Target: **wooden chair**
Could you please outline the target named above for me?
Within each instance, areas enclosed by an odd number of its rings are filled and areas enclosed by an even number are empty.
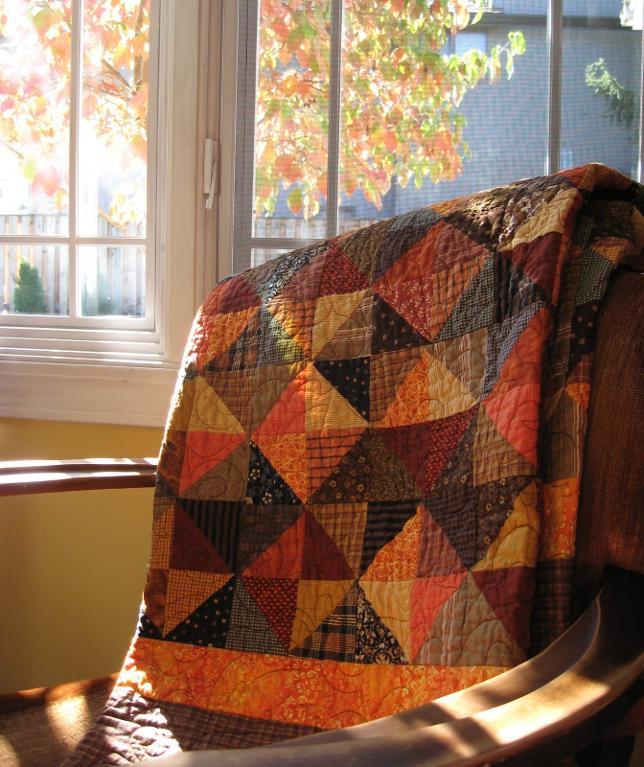
[[[297,765],[320,766],[343,761],[358,765],[478,765],[510,760],[512,764],[532,764],[574,753],[594,742],[596,746],[586,752],[586,764],[619,764],[624,757],[623,741],[613,751],[597,743],[615,722],[622,722],[642,697],[641,677],[644,670],[644,540],[642,464],[644,445],[642,382],[644,378],[644,276],[621,268],[614,277],[600,316],[577,541],[575,606],[581,617],[543,653],[497,677],[415,709],[344,730],[326,732],[259,749],[217,753],[216,761],[205,751],[158,759],[166,767]],[[156,463],[151,459],[122,459],[97,462],[75,461],[12,462],[0,464],[0,495],[65,491],[95,488],[152,486]],[[107,696],[113,677],[77,685],[0,696],[0,732],[28,727],[32,753],[21,754],[19,765],[54,764],[72,743],[50,750],[45,762],[47,735],[42,738],[33,730],[35,720],[46,722],[48,708],[79,697],[93,701],[93,712]],[[631,730],[639,723],[636,714],[630,723]]]

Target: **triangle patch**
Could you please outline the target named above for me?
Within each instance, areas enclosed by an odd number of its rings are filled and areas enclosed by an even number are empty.
[[[421,508],[420,507],[415,516],[408,520],[398,535],[382,547],[361,577],[361,583],[368,581],[384,581],[388,582],[413,580],[416,576],[418,566],[422,518]]]
[[[319,290],[319,296],[333,295],[356,292],[367,288],[369,284],[365,276],[358,270],[354,264],[342,251],[339,247],[332,245],[327,254]]]
[[[518,386],[529,384],[540,384],[542,375],[542,358],[545,339],[548,335],[550,322],[547,310],[532,306],[522,314],[490,329],[488,337],[488,367],[484,389],[485,393],[490,392],[490,397],[498,396]]]
[[[389,428],[420,423],[430,420],[430,400],[428,394],[428,355],[421,355],[419,361],[398,387],[395,397],[384,414],[383,418],[376,423],[379,428]]]
[[[529,277],[516,265],[507,259],[513,257],[513,253],[506,254],[495,253],[496,302],[496,309],[495,313],[497,321],[501,322],[507,318],[521,313],[527,308],[538,302],[543,305],[550,299],[545,294],[543,289]],[[546,253],[544,263],[548,263]]]
[[[209,470],[198,479],[196,483],[184,489],[181,493],[183,498],[192,499],[235,501],[244,499],[247,479],[250,451],[249,444],[244,437],[243,442],[216,466]]]
[[[383,622],[361,588],[356,586],[358,590],[357,597],[355,647],[355,662],[369,664],[376,663],[403,664],[407,663],[402,647],[393,633]]]
[[[396,397],[378,425],[382,427],[391,427],[402,426],[446,418],[469,409],[475,404],[475,400],[465,386],[435,357],[422,348],[420,361],[399,387]]]
[[[221,282],[214,288],[205,300],[203,310],[206,315],[225,314],[241,311],[248,308],[260,306],[261,301],[260,297],[246,279],[244,274],[240,274]]]
[[[352,577],[358,574],[362,553],[363,540],[367,514],[367,503],[342,505],[338,504],[308,505],[308,511],[313,514],[343,554],[346,561],[352,573]]]
[[[301,577],[304,547],[305,543],[306,521],[304,515],[300,515],[276,540],[248,565],[244,571],[244,575],[265,579],[291,579],[295,581]]]
[[[203,603],[209,596],[218,591],[231,579],[231,574],[206,572],[191,570],[178,570],[170,569],[168,576],[168,582],[166,598],[165,620],[163,630],[164,636],[171,632]]]
[[[402,502],[381,502],[369,504],[363,544],[363,550],[360,568],[361,576],[365,573],[380,551],[384,547],[398,535],[410,519],[416,515],[417,505],[415,501],[404,501]]]
[[[178,499],[177,513],[180,505],[196,525],[210,542],[226,565],[228,571],[233,572],[236,568],[236,550],[241,512],[245,504],[225,501],[204,501],[188,499]]]
[[[531,607],[533,603],[534,579],[534,567],[512,567],[507,569],[483,570],[472,571],[472,577],[499,619],[523,651],[527,653],[530,639],[529,631]]]
[[[486,412],[485,408],[481,407],[478,412],[473,449],[473,463],[472,474],[474,485],[478,486],[510,476],[532,476],[535,471],[535,466],[515,449],[497,429],[496,425]]]
[[[168,632],[164,638],[168,641],[207,647],[225,647],[227,635],[230,623],[234,585],[234,580],[232,576],[225,585],[209,597],[187,617]]]
[[[318,308],[327,298],[340,300],[347,296],[359,296],[360,300],[348,318],[343,314],[336,315],[333,320],[329,320],[327,328],[321,326],[318,332],[314,327],[314,356],[318,359],[346,359],[370,356],[372,347],[373,325],[373,296],[370,290],[356,294],[322,297],[318,303]],[[332,326],[333,334],[327,335],[328,326]]]
[[[238,578],[236,582],[231,613],[231,623],[226,640],[226,648],[248,652],[263,653],[269,653],[275,655],[284,655],[286,652],[271,625],[259,608],[244,586],[243,580]]]
[[[457,338],[486,327],[494,323],[496,315],[496,306],[494,264],[494,258],[490,256],[479,272],[472,279],[461,295],[457,303],[437,337],[439,341]]]
[[[419,662],[417,656],[421,648],[427,639],[432,626],[443,604],[452,596],[466,576],[466,572],[464,571],[424,578],[419,578],[413,582],[411,593],[410,638],[410,656],[415,664]]]
[[[532,480],[516,498],[507,520],[499,532],[495,540],[490,544],[484,558],[474,565],[473,570],[491,570],[499,568],[528,567],[534,567],[537,560],[540,528],[541,524],[536,483]]]
[[[291,651],[320,629],[322,623],[331,616],[340,604],[345,601],[345,597],[353,584],[353,580],[312,581],[300,580],[298,584],[298,595],[296,612],[294,617],[291,638]],[[354,617],[353,626],[355,629],[355,604],[353,604]],[[312,649],[311,643],[308,648]]]
[[[332,251],[325,249],[317,254],[308,264],[298,270],[290,281],[280,293],[279,298],[285,300],[296,302],[305,302],[311,300],[317,300],[320,294],[320,284],[324,274],[326,273],[329,256]]]
[[[287,433],[275,435],[264,435],[256,434],[255,441],[262,453],[296,495],[303,502],[307,502],[309,481],[307,465],[307,436],[303,433]]]
[[[357,607],[355,590],[353,588],[336,607],[334,611],[311,633],[304,638],[299,645],[294,646],[290,649],[290,654],[301,657],[316,658],[323,660],[333,660],[343,662],[354,662],[355,656],[355,640]]]
[[[297,596],[298,584],[296,580],[272,578],[243,577],[242,582],[245,588],[269,623],[283,648],[288,649],[297,603]]]
[[[305,524],[305,538],[304,542],[302,566],[300,577],[307,580],[325,581],[351,579],[353,574],[342,552],[320,524],[310,512],[305,511],[303,517]]]
[[[175,513],[174,522],[175,522],[170,566],[174,571],[181,570],[198,570],[213,573],[230,573],[229,569],[210,541],[178,503]]]
[[[369,425],[365,419],[334,386],[312,365],[308,368],[307,403],[305,420],[307,432],[325,432],[329,430],[337,430],[364,429]]]
[[[185,449],[179,484],[180,493],[193,485],[211,469],[215,467],[234,451],[245,439],[245,433],[228,433],[197,431],[189,431],[186,436]]]
[[[386,302],[381,296],[374,294],[373,322],[372,353],[374,355],[389,351],[398,351],[402,349],[427,345],[429,343],[428,339],[421,335]]]
[[[258,308],[254,306],[240,311],[204,317],[205,325],[201,345],[196,349],[197,364],[199,368],[203,369],[213,360],[222,355],[231,347],[244,332],[252,319],[258,312]]]
[[[326,346],[332,346],[336,336],[342,329],[351,324],[351,319],[357,310],[360,322],[356,325],[363,328],[363,333],[371,326],[371,322],[366,322],[367,317],[361,309],[364,302],[370,310],[372,303],[372,296],[368,290],[362,290],[357,292],[336,294],[321,297],[317,303],[313,330],[312,351],[313,356],[317,357]],[[361,355],[352,353],[344,356],[356,357]],[[363,354],[368,354],[370,349],[366,349]]]
[[[539,421],[540,387],[539,383],[521,385],[489,398],[484,401],[485,412],[493,423],[496,429],[517,452],[534,468],[537,464],[537,442]]]
[[[239,423],[243,431],[248,432],[251,427],[251,414],[253,401],[254,383],[253,377],[244,370],[231,370],[227,371],[209,371],[204,373],[203,377],[208,385],[213,389],[233,416]]]
[[[378,433],[367,430],[336,466],[329,476],[313,494],[309,500],[314,504],[349,504],[367,502],[371,497],[392,501],[420,496],[420,492],[400,458],[387,448]]]
[[[309,375],[309,366],[307,366],[284,388],[276,402],[260,424],[255,429],[253,436],[256,443],[260,444],[259,438],[294,433],[300,435],[305,432],[306,406],[306,387]]]
[[[405,380],[417,366],[421,360],[421,348],[410,348],[398,352],[394,352],[371,358],[370,369],[370,418],[373,424],[377,424],[384,418],[387,410],[392,404],[396,398],[399,388],[404,385]],[[422,379],[423,368],[416,374]]]
[[[263,454],[258,446],[251,442],[248,482],[246,489],[246,496],[250,498],[253,504],[260,505],[268,505],[301,504],[299,500],[293,491]]]
[[[420,537],[417,574],[421,579],[432,578],[439,576],[450,576],[455,573],[465,572],[465,568],[460,558],[442,529],[427,510],[425,506],[421,505],[420,510],[422,521],[422,527]]]
[[[391,269],[392,265],[404,256],[407,252],[416,247],[422,246],[422,241],[431,238],[432,227],[441,222],[442,216],[430,207],[426,207],[397,216],[389,221],[382,222],[389,224],[379,250],[374,272],[374,277],[379,277]]]
[[[281,296],[265,306],[267,310],[271,313],[283,332],[298,345],[301,351],[300,357],[311,357],[312,334],[317,304],[317,300],[295,301],[286,300]],[[285,362],[293,362],[298,360],[292,359],[287,355],[283,358]]]
[[[432,344],[431,353],[459,382],[460,391],[469,393],[473,401],[478,401],[481,397],[489,357],[487,356],[488,342],[488,329],[484,328],[472,332],[462,337]]]
[[[369,420],[370,361],[368,357],[340,360],[319,360],[315,361],[315,367],[334,388],[347,400],[362,419]]]
[[[268,549],[298,518],[303,512],[302,506],[296,505],[272,505],[268,506],[247,504],[242,508],[237,549],[237,565],[240,570],[246,569],[260,554]]]
[[[472,575],[468,573],[452,596],[441,606],[437,613],[427,638],[417,655],[415,662],[422,664],[449,666],[496,666],[504,668],[513,667],[525,659],[524,653],[491,608],[485,596],[479,589]],[[460,631],[454,632],[454,626],[458,626]]]
[[[137,636],[140,637],[150,639],[162,639],[162,635],[160,630],[150,618],[146,614],[142,612],[139,617],[137,628]]]
[[[363,581],[361,578],[360,585],[367,599],[381,622],[394,636],[402,651],[403,663],[411,656],[410,616],[411,614],[411,593],[414,581],[410,580],[380,581]]]
[[[194,389],[192,410],[188,430],[192,432],[211,432],[229,434],[244,435],[244,429],[223,401],[202,376],[194,378]]]
[[[475,414],[478,407],[475,406],[469,410],[438,420],[395,428],[378,430],[384,443],[400,458],[419,488],[424,492],[428,492],[441,473]]]
[[[249,339],[250,343],[255,343],[257,347],[257,365],[286,365],[300,362],[305,358],[300,346],[277,319],[266,308],[262,308],[260,315],[260,326]]]
[[[326,429],[322,432],[314,432],[306,434],[306,452],[308,477],[307,500],[311,497],[328,478],[336,473],[336,468],[341,461],[360,439],[364,431],[364,426],[352,429]]]
[[[366,240],[362,229],[342,235],[336,239],[337,246],[341,248],[344,254],[353,262],[356,267],[367,279],[370,284],[380,266],[380,250],[387,237],[391,224],[391,220],[383,220],[370,225],[368,238]]]

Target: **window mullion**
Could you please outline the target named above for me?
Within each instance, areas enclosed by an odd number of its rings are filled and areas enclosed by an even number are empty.
[[[563,36],[563,0],[548,0],[547,46],[548,54],[548,129],[545,173],[550,174],[559,170],[560,162],[561,132],[561,111]]]
[[[338,232],[339,172],[339,164],[341,109],[343,9],[343,0],[333,0],[331,10],[330,68],[329,99],[328,163],[327,168],[327,237],[334,237]]]
[[[241,130],[237,131],[238,143],[236,148],[235,191],[234,239],[237,258],[241,264],[250,265],[253,234],[255,159],[254,143],[255,137],[255,118],[257,81],[259,26],[259,0],[248,0],[239,5],[239,15],[238,20],[241,44],[238,53],[238,79],[237,106]]]
[[[71,78],[70,85],[70,120],[69,143],[69,234],[68,268],[69,282],[68,290],[69,315],[77,318],[79,305],[78,254],[77,248],[78,232],[78,152],[80,132],[80,121],[81,111],[80,107],[82,83],[82,40],[83,18],[83,0],[72,0]]]
[[[640,72],[639,123],[638,168],[638,179],[639,183],[644,183],[644,26],[641,32],[640,59]]]

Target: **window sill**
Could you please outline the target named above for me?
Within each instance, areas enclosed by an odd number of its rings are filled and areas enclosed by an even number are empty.
[[[178,373],[178,363],[157,362],[142,366],[115,363],[105,364],[62,362],[34,362],[0,358],[0,413],[1,417],[163,427]]]

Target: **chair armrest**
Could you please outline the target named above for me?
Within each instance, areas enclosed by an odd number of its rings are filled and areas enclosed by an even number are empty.
[[[565,634],[538,656],[493,679],[412,710],[344,730],[329,731],[262,748],[234,751],[195,752],[143,761],[151,767],[291,767],[326,767],[330,764],[350,764],[354,767],[471,767],[528,754],[532,760],[541,752],[570,753],[582,746],[588,723],[621,698],[644,671],[644,577],[611,569],[602,592],[584,614]]]
[[[151,487],[155,484],[157,465],[157,458],[95,458],[97,459],[13,461],[0,462],[0,496],[4,496],[82,490]]]

